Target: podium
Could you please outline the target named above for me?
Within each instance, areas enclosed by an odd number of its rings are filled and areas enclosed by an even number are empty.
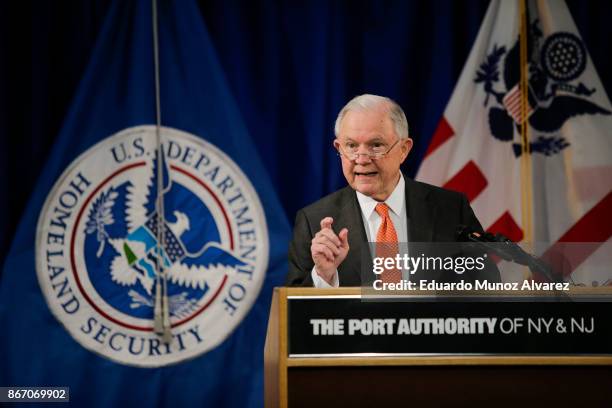
[[[513,406],[523,403],[567,406],[573,403],[591,406],[609,406],[612,402],[607,394],[612,381],[612,303],[606,300],[587,302],[531,302],[490,300],[470,301],[423,296],[408,297],[406,301],[370,301],[362,296],[361,288],[318,289],[312,288],[274,288],[264,354],[266,407],[385,406],[443,406],[472,405]]]

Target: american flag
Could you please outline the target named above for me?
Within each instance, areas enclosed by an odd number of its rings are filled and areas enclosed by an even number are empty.
[[[503,104],[507,111],[517,123],[522,124],[530,115],[534,110],[527,100],[527,107],[526,116],[521,119],[522,109],[522,105],[521,101],[524,101],[523,95],[520,89],[519,84],[516,84],[503,98]]]

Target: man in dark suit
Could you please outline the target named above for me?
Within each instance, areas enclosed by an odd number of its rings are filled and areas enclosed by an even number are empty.
[[[336,121],[334,146],[341,157],[343,173],[349,186],[329,195],[299,211],[296,217],[293,239],[289,249],[289,264],[288,285],[324,287],[357,286],[374,279],[374,273],[364,275],[362,271],[372,271],[372,257],[368,242],[454,242],[457,225],[463,225],[482,230],[466,198],[461,194],[408,179],[400,172],[400,166],[407,157],[414,143],[408,134],[408,124],[404,113],[397,103],[388,98],[366,94],[354,98],[340,112]],[[496,268],[487,268],[479,274],[459,278],[499,281],[499,273]]]

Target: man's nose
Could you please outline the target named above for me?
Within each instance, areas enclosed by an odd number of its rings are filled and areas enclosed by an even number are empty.
[[[367,152],[363,153],[364,152],[360,152],[356,153],[355,163],[358,164],[369,164],[372,160],[368,153]]]

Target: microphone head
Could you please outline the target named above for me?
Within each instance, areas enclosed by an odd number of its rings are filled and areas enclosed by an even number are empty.
[[[457,241],[464,242],[473,241],[473,240],[470,236],[470,234],[474,233],[476,231],[474,229],[468,226],[460,224],[461,225],[457,225],[456,230],[455,237]]]

